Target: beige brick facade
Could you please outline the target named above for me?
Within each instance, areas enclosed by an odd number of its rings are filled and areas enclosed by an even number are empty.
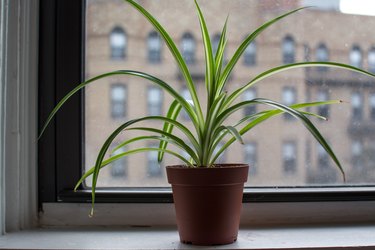
[[[327,138],[343,165],[351,183],[371,182],[375,181],[375,169],[370,167],[375,146],[374,139],[375,120],[371,119],[371,95],[375,90],[375,80],[336,69],[321,71],[315,67],[308,70],[298,69],[282,73],[272,77],[255,86],[257,96],[282,101],[283,91],[286,87],[294,89],[297,102],[318,100],[318,91],[326,90],[330,99],[342,99],[346,103],[329,107],[329,121],[312,120]],[[256,38],[256,65],[252,66],[245,65],[241,57],[227,86],[229,92],[250,81],[254,76],[272,67],[283,64],[282,57],[282,41],[288,35],[294,38],[295,46],[295,61],[316,60],[315,52],[320,43],[324,43],[328,49],[330,61],[349,63],[349,54],[352,46],[358,45],[362,51],[364,70],[369,68],[368,53],[375,44],[375,17],[347,15],[331,11],[324,11],[312,8],[297,13],[272,26]],[[122,69],[130,69],[142,71],[152,74],[166,81],[178,91],[182,91],[184,83],[179,76],[178,70],[165,44],[162,45],[160,63],[149,63],[148,58],[147,38],[153,29],[143,16],[123,1],[88,0],[87,12],[86,74],[88,78],[107,71]],[[255,129],[243,137],[246,143],[256,143],[256,173],[250,176],[247,185],[253,186],[300,185],[325,183],[330,184],[341,184],[340,175],[331,159],[327,168],[319,167],[317,142],[297,120],[286,120],[283,116],[279,116]],[[91,167],[101,144],[110,132],[126,120],[147,115],[147,90],[150,83],[131,76],[110,77],[86,88],[86,166]],[[227,58],[232,55],[244,37],[264,22],[286,11],[299,6],[300,1],[221,1],[200,0],[200,3],[212,35],[219,33],[227,15],[229,13]],[[199,26],[193,1],[169,0],[140,0],[139,3],[156,16],[180,48],[182,35],[189,31],[195,39],[196,49],[196,62],[189,66],[191,72],[201,77],[204,72],[204,58]],[[107,186],[166,186],[164,167],[160,175],[150,177],[147,154],[139,154],[126,158],[126,173],[122,176],[112,177],[110,166],[103,171],[98,185]],[[111,117],[111,85],[119,83],[126,86],[126,115],[124,119],[116,120]],[[125,57],[121,60],[111,60],[110,33],[116,27],[121,27],[126,35]],[[283,167],[283,146],[287,142],[295,145],[296,170],[287,173]],[[352,112],[351,97],[353,92],[360,92],[363,111],[362,119],[360,125],[352,123]],[[226,162],[243,162],[245,158],[244,147],[235,142],[226,155]],[[360,141],[362,146],[356,152],[360,149],[362,162],[358,171],[353,165],[353,145],[354,141]],[[166,112],[172,98],[165,92],[162,96],[162,113]],[[196,79],[201,99],[204,99],[204,81]],[[115,143],[119,143],[125,138],[129,138],[132,133],[125,132]],[[163,164],[177,164],[177,160],[168,157]],[[233,116],[233,122],[243,115],[239,112]],[[316,112],[318,108],[313,108],[309,111]],[[156,127],[162,124],[148,124]]]

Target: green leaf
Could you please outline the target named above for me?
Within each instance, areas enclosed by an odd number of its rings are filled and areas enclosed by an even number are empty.
[[[146,17],[146,18],[154,27],[159,33],[165,42],[170,51],[172,55],[175,59],[186,81],[188,89],[190,92],[194,106],[197,111],[196,115],[198,122],[195,123],[200,127],[202,132],[204,124],[204,119],[200,103],[197,94],[195,86],[190,73],[186,64],[182,56],[174,42],[170,36],[166,31],[154,17],[146,10],[139,4],[132,0],[124,0],[136,9],[143,15]]]
[[[158,152],[163,151],[163,152],[174,156],[181,160],[191,167],[196,167],[193,165],[182,156],[179,154],[170,150],[155,148],[151,148],[147,147],[145,148],[139,148],[132,150],[127,151],[123,153],[118,154],[107,159],[103,161],[100,167],[101,168],[103,168],[113,162],[121,158],[129,155],[143,152],[158,151]],[[92,167],[84,173],[80,179],[75,186],[74,191],[76,191],[86,178],[92,175],[95,171],[95,167]],[[91,216],[93,215],[93,211],[92,209]]]
[[[238,141],[242,144],[244,144],[243,140],[240,134],[236,128],[232,126],[225,126],[225,127]]]
[[[193,158],[196,164],[200,164],[200,162],[198,157],[196,154],[183,140],[176,136],[170,133],[168,133],[162,130],[154,128],[142,127],[131,127],[133,128],[128,128],[125,130],[138,130],[150,132],[157,133],[166,137],[174,141],[176,145],[177,145],[181,148],[187,153],[188,153],[191,158]]]
[[[80,84],[71,91],[65,96],[62,99],[55,107],[51,112],[40,132],[38,139],[40,139],[44,132],[47,127],[55,115],[58,111],[68,99],[80,90],[85,87],[89,84],[94,82],[100,79],[116,75],[129,75],[139,77],[146,79],[159,86],[173,96],[174,99],[179,102],[186,111],[189,116],[192,120],[195,125],[199,122],[198,121],[194,110],[188,102],[173,88],[169,85],[163,81],[149,74],[137,71],[127,70],[117,70],[119,71],[114,71],[102,74],[92,78]],[[201,132],[197,124],[196,128],[198,132]]]
[[[227,29],[227,25],[228,17],[227,17],[221,33],[220,39],[215,57],[215,81],[214,92],[212,97],[213,99],[215,94],[218,86],[216,86],[220,77],[221,72],[223,63],[224,57],[225,48],[227,43],[226,35]]]
[[[245,38],[244,40],[235,52],[234,54],[226,66],[220,78],[216,92],[216,96],[218,96],[222,91],[223,90],[228,78],[234,67],[237,63],[240,57],[246,49],[251,42],[263,31],[273,24],[286,17],[296,12],[309,7],[303,7],[291,11],[286,13],[271,20],[267,22],[262,25],[252,33]]]
[[[181,104],[175,100],[171,103],[171,104],[167,113],[166,117],[172,120],[176,120],[181,110]],[[168,133],[172,133],[173,129],[173,124],[166,122],[165,122],[163,127],[163,131]],[[166,149],[168,144],[168,142],[166,141],[160,141],[159,148],[162,149]],[[162,161],[164,154],[164,152],[163,151],[159,151],[158,154],[158,161],[159,163]]]
[[[299,68],[314,67],[327,67],[344,69],[352,71],[363,74],[368,76],[375,77],[375,74],[368,72],[356,67],[350,65],[334,62],[299,62],[301,63],[296,63],[279,66],[265,71],[258,75],[244,86],[238,89],[229,95],[224,106],[226,107],[228,106],[245,91],[258,82],[276,74],[287,70]]]
[[[206,67],[205,82],[207,91],[208,101],[208,106],[210,106],[213,100],[212,99],[212,94],[214,90],[214,80],[215,68],[211,42],[210,38],[204,17],[198,4],[196,0],[195,1],[195,3],[198,14],[202,36],[202,41],[203,39],[205,57]]]
[[[250,121],[246,126],[239,131],[240,135],[242,135],[249,131],[254,127],[274,116],[284,113],[284,111],[279,109],[273,109],[271,110],[267,110],[259,112],[258,113],[243,117],[239,122],[233,126],[236,127],[244,123]],[[313,102],[294,104],[289,107],[294,109],[298,109],[323,105],[329,105],[343,103],[339,100],[329,100],[327,101]],[[216,161],[220,154],[228,148],[236,139],[234,136],[232,139],[228,140],[223,146],[215,155],[211,160],[211,164]],[[226,130],[224,133],[215,135],[216,138],[212,146],[213,149],[217,147],[217,146],[228,133]],[[247,100],[240,105],[243,109],[247,105],[253,105],[253,102],[246,104]],[[235,109],[234,112],[239,109]]]
[[[147,120],[161,120],[166,122],[167,118],[159,116],[147,116],[149,117],[145,117],[131,120],[123,124],[116,129],[106,140],[102,146],[98,154],[95,164],[92,181],[92,208],[90,214],[91,217],[93,214],[93,209],[95,201],[95,194],[97,181],[100,171],[103,160],[106,153],[109,147],[113,141],[123,130],[132,125],[139,122]],[[170,120],[170,122],[177,126],[178,124],[180,124],[175,121]]]

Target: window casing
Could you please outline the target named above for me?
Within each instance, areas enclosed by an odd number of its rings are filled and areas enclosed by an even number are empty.
[[[84,34],[83,15],[85,7],[82,1],[44,0],[40,0],[41,9],[40,28],[41,37],[40,42],[40,70],[39,105],[39,124],[43,124],[50,111],[62,97],[84,79],[83,56],[85,51],[82,45]],[[56,117],[38,144],[39,184],[39,202],[87,202],[90,196],[83,186],[73,194],[72,189],[81,175],[83,163],[82,154],[84,147],[82,142],[84,121],[83,103],[84,95],[78,94],[71,98],[64,108],[60,110]],[[338,190],[333,192],[327,191],[300,193],[289,192],[267,193],[258,192],[255,194],[245,190],[244,201],[298,201],[317,200],[324,196],[326,200],[367,200],[374,196],[372,191],[357,191],[342,193]],[[150,202],[150,196],[153,201],[166,202],[172,202],[171,193],[138,194],[137,199],[132,195],[114,193],[109,190],[97,196],[97,202]]]
[[[109,37],[110,51],[111,59],[114,60],[124,60],[126,56],[127,39],[125,31],[120,27],[117,26],[111,31]]]

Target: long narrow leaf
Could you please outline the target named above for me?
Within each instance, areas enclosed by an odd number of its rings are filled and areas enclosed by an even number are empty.
[[[259,112],[258,113],[243,117],[240,121],[233,126],[236,127],[246,122],[250,122],[239,131],[240,135],[244,134],[254,127],[274,116],[284,113],[284,111],[279,109],[268,110]],[[330,100],[328,101],[312,102],[296,104],[289,106],[294,109],[298,109],[323,105],[329,105],[343,103],[339,100]],[[211,164],[216,161],[220,154],[233,143],[237,139],[233,136],[232,139],[228,140],[223,146],[215,155],[211,160]],[[215,133],[216,138],[212,145],[212,149],[210,153],[212,153],[214,148],[216,148],[220,142],[228,133],[226,130],[222,134]],[[243,105],[244,108],[247,105]]]
[[[225,106],[226,107],[229,105],[245,91],[258,82],[276,74],[287,70],[299,68],[314,67],[327,67],[344,69],[352,71],[366,75],[371,77],[375,77],[375,74],[368,72],[356,67],[350,65],[334,62],[299,62],[301,63],[296,63],[279,66],[268,70],[258,75],[244,86],[240,88],[228,96]]]
[[[181,160],[188,165],[192,167],[196,167],[193,165],[182,156],[179,154],[170,150],[156,148],[152,148],[146,147],[148,148],[139,148],[132,150],[127,151],[123,153],[113,156],[103,161],[100,167],[101,168],[103,168],[113,162],[123,157],[133,154],[137,153],[155,151],[159,151],[157,152],[163,151],[163,152],[174,156]],[[76,184],[74,190],[75,191],[76,191],[86,178],[92,175],[95,171],[95,167],[92,167],[84,173],[80,179]]]
[[[301,121],[303,124],[320,144],[325,150],[336,164],[341,172],[343,176],[344,182],[345,180],[345,174],[341,165],[341,164],[329,145],[328,144],[324,138],[320,133],[319,131],[308,118],[299,111],[290,107],[284,105],[274,101],[262,98],[257,98],[252,100],[252,102],[254,102],[268,105],[274,107],[292,115]],[[240,133],[241,135],[241,130]]]
[[[286,17],[296,12],[309,7],[302,7],[286,13],[271,20],[267,22],[262,25],[252,33],[245,38],[244,40],[235,52],[234,54],[226,66],[221,77],[219,81],[218,87],[216,92],[216,96],[220,93],[221,93],[229,76],[240,57],[244,52],[250,43],[263,31],[273,24]]]
[[[132,125],[141,121],[148,120],[160,120],[164,121],[168,120],[167,118],[158,116],[148,116],[150,117],[145,117],[131,120],[119,126],[106,140],[102,146],[98,154],[95,164],[92,181],[92,188],[91,186],[92,194],[91,192],[92,200],[92,208],[89,216],[93,216],[93,212],[95,200],[95,194],[97,181],[100,171],[103,160],[106,153],[109,147],[113,141],[123,130]],[[176,122],[171,120],[170,122]],[[175,123],[176,126],[179,123]]]
[[[204,48],[206,67],[205,82],[207,91],[208,101],[208,107],[211,105],[212,99],[211,100],[212,94],[211,94],[214,90],[214,79],[215,69],[214,60],[212,52],[212,46],[210,38],[204,17],[200,8],[196,0],[195,1],[195,3],[198,14],[200,25],[204,47]]]
[[[43,126],[39,135],[38,139],[40,139],[44,132],[47,127],[55,115],[58,111],[65,103],[68,99],[80,90],[85,87],[89,84],[94,82],[100,79],[116,75],[129,75],[143,78],[148,80],[154,83],[159,86],[173,96],[174,99],[177,100],[186,111],[192,120],[195,125],[198,121],[194,110],[191,106],[176,90],[166,83],[158,78],[143,72],[128,70],[117,70],[119,71],[114,71],[102,74],[92,78],[80,84],[67,94],[62,99],[55,107],[51,112],[47,120]],[[195,128],[199,131],[198,127]]]
[[[125,130],[138,130],[150,132],[157,133],[171,139],[181,148],[193,158],[196,164],[200,164],[200,162],[198,157],[196,154],[183,140],[176,136],[172,134],[159,129],[146,127],[131,127],[133,128],[128,128]]]
[[[175,100],[171,103],[171,104],[168,110],[166,117],[172,120],[176,120],[181,110],[181,104]],[[163,131],[168,133],[172,133],[173,129],[173,124],[166,122],[165,122],[163,127]],[[168,142],[166,141],[160,141],[159,146],[160,149],[166,149],[168,144]],[[163,151],[159,151],[158,154],[158,162],[161,162],[163,158],[164,154],[164,152]]]
[[[182,56],[174,42],[170,36],[158,21],[146,10],[140,5],[132,0],[124,0],[127,2],[141,13],[154,27],[159,33],[165,42],[170,51],[172,55],[175,59],[185,79],[197,112],[197,118],[200,123],[196,123],[202,126],[204,119],[200,103],[197,94],[195,86],[190,73],[186,64]]]

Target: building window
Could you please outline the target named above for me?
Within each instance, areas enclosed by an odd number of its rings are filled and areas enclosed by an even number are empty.
[[[371,93],[369,98],[370,106],[370,117],[372,121],[375,121],[375,93]]]
[[[329,105],[322,105],[324,106],[319,106],[317,107],[318,111],[318,115],[328,118],[329,118]],[[329,95],[328,90],[319,90],[317,94],[317,101],[327,101],[329,99]]]
[[[247,101],[256,98],[256,90],[253,88],[246,90],[243,94],[243,101]],[[253,105],[247,106],[243,109],[243,111],[245,116],[251,115],[256,113],[256,104]]]
[[[163,96],[162,91],[160,88],[156,87],[149,87],[148,90],[147,94],[148,110],[148,115],[155,116],[157,116],[162,114]]]
[[[362,52],[359,46],[358,45],[354,45],[351,50],[349,56],[350,64],[353,66],[360,68],[362,67]]]
[[[352,120],[355,121],[361,120],[363,116],[363,98],[361,94],[357,92],[353,92],[351,96],[352,114]]]
[[[310,45],[304,44],[304,60],[305,62],[309,62],[311,59],[311,50],[309,46]],[[306,68],[307,71],[309,68]]]
[[[375,47],[372,47],[369,52],[368,55],[368,61],[369,67],[369,71],[375,73]]]
[[[111,31],[110,36],[110,45],[111,59],[114,60],[121,60],[125,59],[126,55],[127,39],[126,34],[123,29],[119,27],[116,27]]]
[[[251,175],[255,175],[257,172],[257,144],[253,142],[249,143],[246,143],[244,146],[244,162],[248,164],[249,164],[249,174]]]
[[[330,165],[329,156],[328,154],[322,146],[318,143],[317,142],[317,147],[318,165],[319,169],[325,169],[329,168]]]
[[[184,33],[182,37],[181,47],[182,51],[182,55],[184,59],[187,64],[191,64],[195,62],[195,57],[196,45],[195,40],[192,34],[190,33]]]
[[[257,45],[255,41],[252,41],[245,50],[244,53],[244,64],[247,66],[255,66],[256,64],[256,59]]]
[[[283,63],[286,64],[294,63],[295,61],[295,42],[293,38],[289,35],[287,35],[283,40],[282,47]]]
[[[294,142],[284,142],[282,146],[282,157],[283,167],[284,173],[291,174],[296,172],[297,168],[297,152],[296,143]]]
[[[148,177],[160,177],[162,174],[162,167],[158,161],[158,152],[156,151],[148,151],[147,154],[147,171]],[[147,146],[151,148],[157,148],[158,146],[158,144],[151,144]]]
[[[127,90],[125,85],[121,84],[113,84],[111,87],[110,93],[111,107],[111,117],[114,119],[120,119],[125,117],[126,116],[127,98]]]
[[[292,104],[296,103],[296,91],[294,87],[284,87],[282,93],[282,100],[283,104],[284,104],[288,106],[292,105]],[[288,120],[290,120],[294,117],[293,116],[287,113],[284,113],[284,118]]]
[[[151,31],[148,36],[147,42],[148,52],[148,61],[152,63],[157,63],[161,62],[161,53],[162,43],[161,39],[159,35],[156,31]]]
[[[363,160],[362,156],[363,150],[363,143],[360,142],[362,141],[357,140],[353,140],[355,141],[352,141],[351,149],[352,157],[352,164],[353,168],[358,169],[362,168],[363,166]]]
[[[324,43],[320,43],[317,48],[316,51],[316,57],[317,61],[327,62],[329,59],[329,53],[327,48],[325,44]],[[330,68],[326,67],[318,67],[318,70],[321,71],[326,71]]]
[[[182,97],[190,103],[192,103],[192,99],[189,91],[185,86],[181,91],[181,93]],[[181,117],[185,120],[190,120],[190,118],[186,111],[183,108],[181,111]]]
[[[126,157],[122,157],[112,163],[111,164],[111,176],[115,178],[118,177],[123,177],[127,175],[127,159]],[[125,152],[125,150],[123,147],[116,150],[116,152],[111,156],[114,156]]]

